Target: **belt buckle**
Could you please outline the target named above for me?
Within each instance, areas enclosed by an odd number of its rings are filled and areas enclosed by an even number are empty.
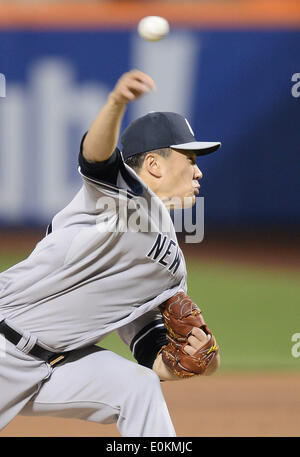
[[[57,356],[53,359],[49,361],[49,363],[52,367],[56,365],[56,364],[60,362],[64,359],[65,359],[65,355],[60,354],[60,355]]]

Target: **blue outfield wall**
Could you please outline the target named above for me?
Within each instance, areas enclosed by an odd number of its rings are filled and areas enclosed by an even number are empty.
[[[218,153],[199,159],[198,164],[204,174],[201,195],[205,197],[205,223],[216,227],[233,226],[239,227],[275,224],[300,224],[299,186],[300,166],[300,31],[233,31],[185,29],[173,29],[169,37],[157,43],[149,43],[141,40],[134,31],[101,31],[97,30],[65,31],[0,31],[0,72],[6,77],[6,97],[0,97],[0,221],[2,225],[47,224],[54,214],[69,201],[82,184],[77,171],[77,155],[80,140],[121,74],[134,67],[147,72],[156,80],[157,91],[130,105],[125,116],[122,129],[133,119],[152,110],[178,111],[189,119],[197,138],[206,141],[220,140],[223,145]]]

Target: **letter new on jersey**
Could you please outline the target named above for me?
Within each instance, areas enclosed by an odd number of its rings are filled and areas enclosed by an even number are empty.
[[[176,241],[170,239],[165,235],[164,237],[160,232],[157,236],[155,241],[150,251],[147,255],[150,258],[156,261],[162,265],[169,268],[167,269],[173,274],[175,274],[180,265],[182,254]]]

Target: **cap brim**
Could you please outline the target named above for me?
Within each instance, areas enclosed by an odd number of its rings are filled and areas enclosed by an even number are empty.
[[[191,150],[195,151],[197,155],[203,155],[211,153],[216,151],[221,146],[221,142],[190,142],[186,143],[177,145],[171,145],[170,147],[174,149],[185,150]]]

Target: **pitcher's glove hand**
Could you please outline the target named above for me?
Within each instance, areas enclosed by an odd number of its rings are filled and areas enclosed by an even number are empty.
[[[198,306],[183,292],[179,292],[159,306],[167,332],[168,344],[162,347],[160,351],[164,364],[177,376],[184,378],[203,374],[218,353],[219,348],[215,339],[205,322]],[[191,355],[183,349],[189,344],[188,339],[191,334],[194,327],[199,328],[208,336],[208,341]]]

